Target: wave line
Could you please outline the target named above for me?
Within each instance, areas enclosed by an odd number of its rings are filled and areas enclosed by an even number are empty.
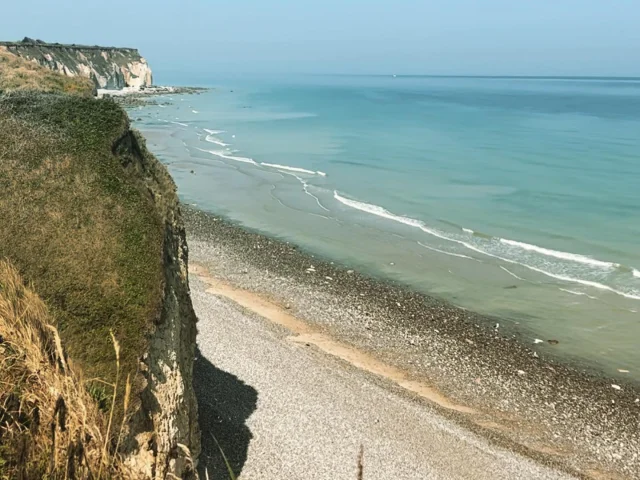
[[[451,252],[447,252],[424,244],[419,241],[417,243],[423,247],[427,249],[432,250],[436,252],[451,256],[469,259],[476,261],[480,261],[474,258],[463,254],[459,254]]]
[[[520,277],[506,268],[502,266],[500,266],[501,269],[513,277],[522,281],[527,281],[527,280],[521,277]]]
[[[630,299],[640,300],[640,295],[633,293],[628,293],[617,290],[609,286],[593,281],[570,277],[565,275],[555,274],[530,265],[487,252],[468,243],[454,238],[448,237],[434,230],[429,228],[421,221],[407,217],[400,216],[392,213],[382,207],[348,199],[339,195],[337,191],[334,191],[334,198],[340,202],[352,208],[371,214],[399,222],[412,227],[418,228],[424,232],[436,237],[462,245],[481,254],[501,260],[508,263],[519,265],[536,272],[555,279],[570,283],[578,283],[598,289],[605,290]]]
[[[583,255],[549,249],[535,245],[525,243],[507,239],[500,238],[501,243],[528,251],[533,251],[548,256],[556,258],[604,268],[619,268],[621,264],[599,260]]]

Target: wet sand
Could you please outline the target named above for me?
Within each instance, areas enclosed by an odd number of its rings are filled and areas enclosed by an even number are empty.
[[[640,478],[640,389],[637,384],[609,378],[553,360],[549,353],[554,346],[546,342],[535,344],[527,332],[505,331],[496,319],[483,317],[395,284],[366,276],[343,266],[310,255],[289,244],[246,230],[222,219],[185,207],[192,276],[199,277],[209,293],[249,311],[296,338],[295,345],[301,345],[352,368],[355,381],[362,375],[397,399],[437,412],[438,416],[488,440],[492,447],[528,457],[559,470],[586,478]],[[517,478],[544,478],[525,475]]]

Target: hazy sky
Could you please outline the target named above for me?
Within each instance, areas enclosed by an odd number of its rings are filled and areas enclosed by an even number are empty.
[[[603,75],[640,76],[640,0],[272,0],[110,0],[98,2],[89,0],[19,0],[4,3],[0,19],[0,33],[8,41],[28,36],[49,41],[138,47],[159,76],[182,70],[198,73],[339,73],[573,75]]]

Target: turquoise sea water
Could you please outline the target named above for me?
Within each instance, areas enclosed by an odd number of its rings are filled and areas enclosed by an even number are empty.
[[[167,105],[147,107],[130,114],[148,138],[150,148],[169,166],[183,200],[302,245],[311,250],[411,285],[475,311],[496,315],[526,332],[525,341],[556,339],[560,342],[553,350],[613,372],[623,368],[640,379],[640,123],[640,79],[382,77],[318,76],[267,80],[209,80],[213,90],[198,96],[168,96],[157,99]]]

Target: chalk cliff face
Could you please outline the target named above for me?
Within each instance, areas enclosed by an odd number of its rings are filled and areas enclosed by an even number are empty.
[[[188,480],[197,480],[196,466],[201,447],[200,432],[197,420],[197,403],[192,384],[195,353],[197,319],[191,303],[188,280],[188,251],[185,231],[175,185],[165,167],[147,150],[144,138],[137,131],[127,130],[113,147],[113,151],[127,162],[127,168],[143,180],[164,222],[164,248],[163,255],[164,287],[162,312],[149,339],[149,348],[142,357],[141,372],[147,385],[141,393],[141,408],[132,416],[124,449],[126,453],[125,462],[143,478],[158,480],[177,478]]]
[[[20,42],[0,42],[0,46],[5,47],[9,52],[70,77],[81,76],[92,79],[96,87],[102,89],[120,89],[126,87],[146,87],[152,85],[152,72],[147,62],[139,53],[137,49],[73,45],[51,44],[26,38]]]

